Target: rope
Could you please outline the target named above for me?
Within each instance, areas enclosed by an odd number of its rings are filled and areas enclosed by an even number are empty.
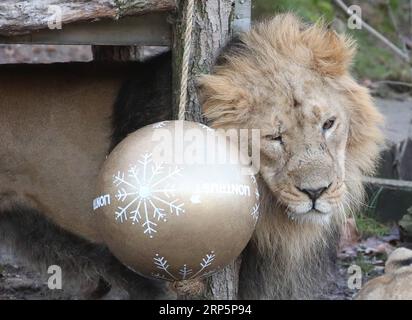
[[[202,282],[197,278],[196,279],[188,280],[184,280],[178,281],[171,283],[170,287],[169,288],[177,294],[177,299],[180,300],[184,300],[191,299],[189,300],[198,299],[205,290],[205,284]]]
[[[185,116],[187,100],[187,95],[188,79],[190,56],[191,52],[192,34],[193,21],[194,5],[194,0],[187,0],[187,4],[185,20],[186,28],[184,34],[184,43],[182,63],[182,67],[180,87],[180,91],[178,119],[181,120],[185,120]]]
[[[182,68],[180,86],[180,92],[178,116],[178,120],[185,120],[187,100],[187,93],[189,74],[189,66],[191,51],[192,37],[194,6],[195,0],[187,0],[187,5],[186,9],[185,22],[184,43],[182,63]],[[198,279],[191,280],[186,280],[174,282],[172,285],[173,290],[177,292],[178,299],[184,299],[196,297],[204,290],[204,284]]]

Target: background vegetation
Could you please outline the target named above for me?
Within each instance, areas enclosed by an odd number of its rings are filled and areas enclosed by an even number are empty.
[[[261,19],[279,12],[291,11],[295,12],[309,22],[314,22],[322,17],[331,24],[339,32],[348,32],[357,40],[359,50],[353,67],[355,75],[361,80],[370,81],[392,80],[412,82],[411,66],[395,55],[386,46],[363,29],[359,30],[351,30],[347,28],[347,16],[344,11],[334,4],[334,0],[253,0],[253,19]],[[412,39],[412,1],[406,0],[365,0],[361,1],[351,0],[345,0],[346,5],[358,4],[362,10],[362,19],[399,47],[405,50],[405,46],[411,45]]]

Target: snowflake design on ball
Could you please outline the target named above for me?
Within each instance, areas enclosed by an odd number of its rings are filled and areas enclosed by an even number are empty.
[[[142,155],[137,165],[130,165],[127,175],[122,171],[118,171],[113,177],[113,184],[118,188],[115,197],[119,203],[125,203],[124,207],[120,204],[115,212],[115,219],[122,223],[129,221],[133,224],[139,224],[143,228],[143,232],[152,238],[157,231],[158,222],[167,222],[167,214],[174,214],[177,216],[185,212],[183,202],[176,198],[174,193],[176,190],[175,185],[170,183],[179,176],[182,168],[174,167],[176,168],[169,167],[166,174],[164,164],[157,164],[153,161],[151,152]],[[159,206],[162,204],[167,207],[167,211]],[[162,187],[158,186],[162,183]]]
[[[254,218],[256,222],[257,221],[259,217],[259,203],[257,203],[252,207],[250,215]]]
[[[165,127],[167,123],[168,125],[169,121],[161,121],[163,122],[159,122],[152,125],[152,128],[157,129]]]
[[[250,175],[252,183],[255,185],[255,196],[256,202],[252,208],[251,211],[250,215],[255,219],[255,225],[258,220],[260,215],[259,209],[260,207],[259,198],[260,200],[260,195],[258,189],[256,177],[254,175]]]
[[[206,125],[201,123],[197,123],[201,128],[206,130],[208,132],[213,132],[216,131],[212,128]]]
[[[166,258],[157,254],[153,257],[154,266],[161,271],[159,272],[152,272],[152,276],[159,279],[171,281],[186,280],[192,279],[200,275],[202,277],[206,277],[210,275],[216,271],[215,269],[206,271],[206,269],[210,267],[215,259],[216,256],[214,251],[211,251],[204,256],[199,264],[199,270],[194,273],[193,269],[191,269],[185,264],[178,270],[179,276],[172,274],[169,270],[170,264]]]

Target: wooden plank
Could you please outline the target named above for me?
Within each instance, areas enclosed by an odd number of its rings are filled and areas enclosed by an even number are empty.
[[[60,45],[69,44],[111,45],[169,46],[171,42],[171,25],[167,23],[168,13],[155,13],[142,16],[133,16],[124,18],[116,21],[106,20],[98,21],[91,23],[83,22],[66,25],[61,29],[56,29],[52,30],[48,29],[39,30],[27,35],[11,36],[0,36],[0,43],[39,44],[56,44]]]
[[[83,0],[26,0],[22,1],[10,0],[0,0],[0,35],[8,36],[22,34],[29,34],[35,30],[46,29],[57,20],[62,24],[64,29],[66,24],[70,24],[75,22],[88,21],[102,19],[108,19],[117,20],[125,16],[134,15],[138,15],[162,11],[170,11],[175,9],[176,5],[176,0],[101,0],[97,1]]]
[[[234,17],[232,24],[233,33],[236,34],[236,33],[245,32],[249,31],[251,24],[251,0],[235,0],[235,4]]]
[[[370,211],[380,220],[384,222],[388,222],[399,221],[412,205],[412,181],[366,177],[363,180],[366,186],[368,197],[368,205],[361,208]]]
[[[363,179],[364,183],[369,184],[380,187],[384,187],[384,188],[400,190],[412,191],[412,181],[398,180],[390,179],[386,179],[371,177],[364,177]]]

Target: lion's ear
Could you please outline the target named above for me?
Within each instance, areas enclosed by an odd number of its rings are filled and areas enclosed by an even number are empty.
[[[311,25],[305,24],[297,15],[290,13],[278,15],[270,21],[257,24],[252,30],[251,34],[246,37],[250,47],[257,49],[262,48],[266,50],[259,51],[265,56],[268,52],[281,53],[289,59],[308,66],[322,75],[330,77],[337,77],[343,75],[349,68],[356,50],[356,45],[352,38],[346,35],[337,33],[329,28],[326,22],[322,18],[316,23]],[[267,50],[267,43],[272,46],[271,50]]]
[[[347,92],[350,103],[350,122],[348,142],[347,146],[348,150],[348,155],[351,159],[361,171],[364,175],[372,174],[376,166],[380,148],[384,142],[384,138],[382,133],[381,126],[383,123],[383,117],[374,105],[371,97],[367,89],[357,84],[355,81],[351,80]]]
[[[198,92],[204,116],[216,127],[220,127],[234,123],[238,124],[243,123],[247,120],[251,104],[247,91],[236,86],[234,81],[226,75],[221,75],[203,75],[198,78]]]
[[[302,34],[302,40],[311,51],[312,53],[312,59],[313,69],[324,75],[332,77],[340,76],[347,72],[351,64],[356,51],[356,44],[353,39],[346,35],[336,33],[335,31],[327,29],[321,21],[306,30]]]

